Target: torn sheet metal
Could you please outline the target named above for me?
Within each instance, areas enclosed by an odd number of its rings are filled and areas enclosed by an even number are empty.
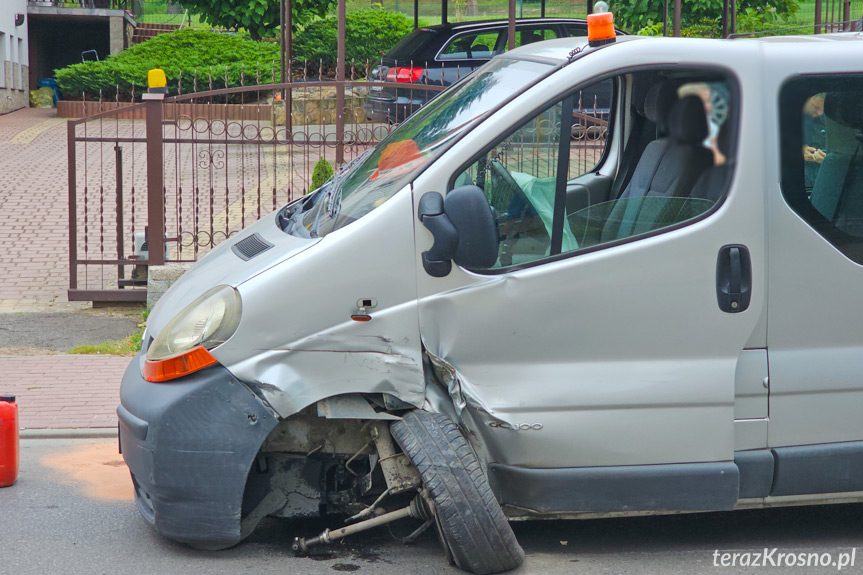
[[[271,350],[248,360],[251,365],[234,368],[238,372],[249,372],[254,375],[247,379],[247,384],[259,394],[283,419],[323,399],[348,393],[388,393],[411,405],[420,406],[424,401],[424,383],[421,363],[409,356],[368,351],[364,352],[335,351],[324,353],[316,351]]]
[[[468,406],[485,414],[493,420],[503,423],[512,423],[497,413],[478,397],[479,395],[471,384],[463,379],[452,366],[440,358],[435,356],[426,349],[425,354],[429,358],[436,377],[446,387],[455,407],[457,414],[461,419],[463,410]]]
[[[387,393],[415,407],[423,404],[425,387],[417,305],[412,197],[409,192],[396,195],[363,218],[362,225],[351,225],[329,234],[321,241],[287,261],[243,282],[237,288],[242,300],[242,318],[235,334],[211,352],[217,361],[266,401],[283,419],[328,397],[350,394]],[[352,320],[365,300],[377,302],[377,306],[366,308],[369,321]]]
[[[402,418],[385,412],[376,412],[366,399],[357,395],[342,395],[344,396],[331,397],[318,402],[317,407],[318,415],[327,419],[383,420],[398,420]]]

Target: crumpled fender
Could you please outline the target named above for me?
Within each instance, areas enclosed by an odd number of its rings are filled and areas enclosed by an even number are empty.
[[[302,338],[279,349],[266,350],[230,367],[231,371],[245,382],[284,419],[325,398],[348,393],[388,393],[418,408],[425,402],[425,386],[420,345],[407,335],[398,341],[379,335],[355,333],[356,322],[347,322],[328,331]],[[404,333],[404,329],[389,329],[388,323],[401,321],[401,310],[395,309],[376,315],[374,320],[381,333]]]

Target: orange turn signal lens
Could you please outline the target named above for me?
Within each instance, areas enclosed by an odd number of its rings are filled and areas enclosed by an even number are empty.
[[[145,360],[144,364],[143,375],[146,380],[154,383],[170,381],[217,363],[216,359],[203,347],[197,347],[189,351],[167,359],[156,361]]]
[[[609,12],[598,13],[587,15],[588,36],[588,40],[591,46],[600,45],[609,41],[614,41],[616,35],[614,27],[613,14]]]

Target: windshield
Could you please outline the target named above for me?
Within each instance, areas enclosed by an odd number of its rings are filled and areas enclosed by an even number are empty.
[[[495,59],[421,108],[372,150],[360,156],[343,168],[337,176],[302,201],[286,206],[279,215],[280,226],[287,233],[308,238],[322,237],[355,221],[381,205],[416,177],[423,167],[434,161],[453,143],[456,137],[494,107],[520,92],[550,70],[548,64],[508,59]]]

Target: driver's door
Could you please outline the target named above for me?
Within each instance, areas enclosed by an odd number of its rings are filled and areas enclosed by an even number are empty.
[[[588,172],[613,174],[615,167],[601,164],[602,149],[585,153],[571,137],[576,94],[569,94],[483,143],[481,126],[448,153],[462,158],[448,176],[430,169],[414,183],[414,205],[425,192],[441,191],[441,182],[449,178],[449,189],[470,183],[484,188],[497,219],[500,237],[498,261],[491,269],[470,271],[455,265],[448,276],[437,279],[418,267],[420,330],[428,353],[456,370],[459,385],[449,391],[467,404],[461,412],[462,424],[470,429],[499,483],[558,469],[577,491],[588,468],[600,468],[599,483],[629,491],[619,479],[660,490],[630,501],[627,508],[727,508],[737,500],[737,469],[732,463],[734,448],[734,387],[736,362],[755,327],[763,305],[763,207],[760,194],[733,194],[708,218],[696,211],[690,226],[671,221],[666,227],[607,244],[580,245],[589,230],[575,228],[585,219],[559,216],[567,182]],[[754,292],[748,311],[725,313],[717,305],[717,255],[728,244],[746,245],[751,255]],[[761,169],[739,163],[736,180],[747,181],[757,192]],[[433,236],[416,221],[418,257],[432,245]],[[619,127],[608,132],[607,146],[618,146]],[[515,104],[499,112],[499,117],[517,117]],[[626,92],[623,76],[616,93]]]

